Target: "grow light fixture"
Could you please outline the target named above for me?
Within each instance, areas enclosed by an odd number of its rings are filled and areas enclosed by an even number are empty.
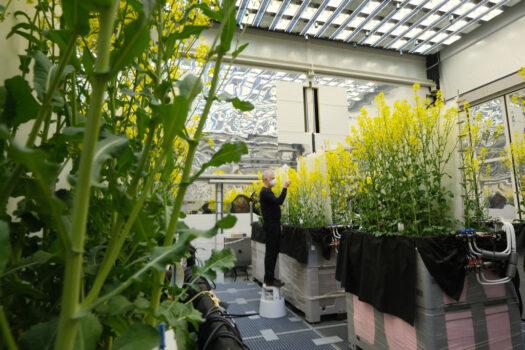
[[[366,18],[359,26],[355,28],[352,34],[345,39],[346,42],[350,42],[359,34],[362,29],[371,30],[377,26],[381,22],[378,20],[372,20],[375,16],[379,14],[391,1],[387,0],[380,3],[376,2],[378,5],[373,5],[373,9]],[[363,10],[362,12],[364,12],[364,8]],[[372,24],[372,26],[369,25]]]
[[[345,29],[349,24],[361,11],[367,4],[369,0],[363,0],[357,7],[348,17],[341,25],[330,37],[330,39],[337,37],[339,33]]]
[[[484,12],[480,13],[477,17],[471,20],[467,25],[463,27],[459,30],[454,32],[453,34],[457,35],[460,31],[464,31],[468,28],[476,23],[489,13],[498,9],[509,1],[510,0],[504,0],[490,8],[487,8]],[[427,54],[444,44],[440,41],[438,41],[428,49],[422,52],[422,54]],[[484,5],[488,3],[488,0],[484,0],[480,2],[478,6],[482,7]],[[470,12],[467,13],[462,16],[467,16]],[[440,30],[443,31],[447,28],[446,27],[443,29]],[[472,8],[471,12],[474,10]]]
[[[440,18],[435,20],[434,22],[427,26],[424,30],[414,37],[409,40],[406,44],[399,48],[401,50],[405,49],[414,42],[417,48],[418,45],[418,40],[426,40],[434,35],[435,29],[430,29],[435,27],[444,20],[453,16],[453,12],[469,0],[464,0],[460,1],[456,0],[448,1],[452,4],[455,4],[451,7],[447,7],[447,11]]]
[[[236,0],[237,11],[236,19],[239,24],[271,30],[277,30],[304,36],[322,38],[356,44],[364,44],[380,48],[392,49],[407,52],[426,54],[458,40],[463,32],[467,32],[482,22],[488,21],[502,13],[504,9],[521,0],[344,0]]]
[[[317,35],[315,36],[321,37],[330,26],[332,23],[337,25],[341,25],[346,19],[349,16],[345,14],[341,14],[341,12],[353,1],[351,0],[346,0],[342,1],[342,2],[338,0],[337,2],[332,2],[338,4],[336,9],[332,14],[327,20],[317,33]],[[333,3],[329,3],[329,6],[333,6],[335,7],[336,6],[331,4]]]

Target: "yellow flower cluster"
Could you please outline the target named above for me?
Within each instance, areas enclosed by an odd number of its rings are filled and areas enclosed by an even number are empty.
[[[286,168],[286,175],[280,177],[284,180],[288,179],[292,182],[289,187],[286,201],[283,210],[283,222],[296,227],[323,227],[329,224],[329,208],[330,202],[329,193],[328,178],[324,163],[323,155],[315,157],[311,155],[308,159],[300,158],[298,162],[297,170],[290,168]]]
[[[501,137],[504,131],[503,124],[494,125],[494,121],[490,118],[484,118],[480,112],[472,116],[470,104],[464,103],[465,119],[460,129],[461,161],[461,166],[463,175],[464,207],[464,213],[465,225],[471,227],[487,220],[486,203],[487,193],[483,192],[480,187],[480,181],[491,173],[491,166],[486,162],[489,155],[489,151],[487,145],[495,144],[497,140]]]
[[[420,87],[416,84],[414,88],[414,102],[412,106],[407,100],[397,101],[391,107],[386,103],[383,92],[376,97],[377,114],[372,117],[366,109],[361,110],[357,126],[353,127],[347,141],[351,151],[351,165],[356,181],[356,192],[353,206],[359,213],[360,223],[366,230],[377,233],[398,233],[398,227],[404,227],[404,234],[420,235],[442,233],[450,230],[451,220],[448,203],[450,194],[443,186],[446,165],[455,147],[451,142],[451,135],[457,119],[457,109],[451,108],[445,110],[442,96],[439,91],[434,103],[420,97],[418,91]]]
[[[336,148],[325,153],[327,168],[328,184],[330,195],[332,219],[332,224],[345,225],[352,223],[352,211],[351,204],[352,198],[356,190],[355,185],[355,164],[352,160],[350,152],[344,148],[343,144],[339,143]]]

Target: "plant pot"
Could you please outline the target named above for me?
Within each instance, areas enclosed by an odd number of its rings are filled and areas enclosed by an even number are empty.
[[[282,234],[281,249],[279,256],[280,273],[279,277],[285,284],[282,288],[283,295],[287,301],[305,314],[305,319],[309,322],[319,322],[322,315],[345,314],[345,298],[344,291],[335,279],[336,257],[334,249],[330,247],[328,253],[325,247],[320,247],[315,241],[320,242],[321,238],[332,234],[330,229],[325,228],[315,229],[307,229],[284,226]],[[295,246],[295,250],[290,249]]]
[[[364,302],[355,294],[347,292],[346,298],[348,325],[348,339],[352,348],[373,349],[467,349],[522,349],[521,324],[517,297],[512,283],[490,286],[480,285],[473,274],[467,274],[464,278],[462,293],[458,300],[452,299],[444,292],[431,274],[419,253],[415,251],[415,294],[412,301],[414,308],[414,318],[412,324],[392,314],[380,311],[369,303]],[[366,252],[373,256],[375,252]],[[405,236],[398,239],[407,239]]]

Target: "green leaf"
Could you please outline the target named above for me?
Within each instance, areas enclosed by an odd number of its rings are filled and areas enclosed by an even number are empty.
[[[124,350],[147,349],[151,349],[159,345],[160,337],[158,331],[153,327],[149,325],[136,323],[130,326],[123,334],[116,338],[111,349],[116,350]]]
[[[113,75],[117,74],[122,69],[132,63],[135,58],[144,52],[148,45],[150,37],[149,30],[146,19],[142,16],[141,17],[128,25],[124,28],[123,33],[124,38],[122,46],[114,50],[112,54],[112,66],[111,71]]]
[[[223,15],[222,22],[224,25],[222,31],[220,35],[220,42],[216,50],[220,53],[226,53],[230,50],[233,37],[237,25],[236,21],[235,0],[225,0],[222,2],[223,8]]]
[[[186,99],[181,96],[175,96],[173,104],[151,105],[152,109],[156,118],[161,121],[166,131],[165,145],[170,147],[172,139],[176,135],[186,139],[185,128],[185,124],[188,116],[189,106]]]
[[[201,32],[207,28],[207,26],[191,25],[185,25],[182,31],[178,32],[172,33],[166,38],[166,41],[169,42],[173,41],[174,42],[189,38],[189,37],[193,35],[198,36]]]
[[[7,264],[10,254],[9,228],[6,222],[0,220],[0,276],[1,276]]]
[[[56,75],[57,66],[50,61],[48,57],[39,51],[35,55],[35,59],[33,83],[37,96],[40,101],[43,101],[49,90],[50,86]],[[53,94],[52,104],[56,106],[61,106],[64,104],[64,100],[57,88]],[[65,68],[60,78],[60,82],[70,73],[74,70],[73,67],[68,65]]]
[[[93,8],[90,3],[90,1],[80,0],[62,0],[62,18],[67,28],[81,35],[86,35],[90,32],[89,20],[90,16],[90,12]]]
[[[244,111],[250,111],[254,109],[254,105],[250,102],[241,100],[237,97],[235,97],[230,94],[226,92],[223,92],[219,94],[215,97],[220,101],[229,102],[231,102],[234,107],[239,110]]]
[[[32,91],[27,81],[20,76],[16,76],[5,81],[6,95],[6,100],[2,117],[3,123],[11,127],[15,127],[30,120],[35,118],[39,110],[40,106],[36,99],[32,96]]]
[[[58,318],[54,318],[49,321],[37,324],[33,326],[22,335],[19,340],[22,349],[27,350],[49,350],[53,349],[54,341],[58,324]]]
[[[186,74],[183,79],[177,82],[177,86],[179,90],[179,95],[183,97],[187,100],[190,105],[196,97],[202,92],[203,86],[202,81],[196,76],[192,74]]]
[[[24,258],[14,265],[11,266],[9,270],[5,271],[4,276],[14,272],[32,267],[41,265],[48,262],[54,255],[42,250],[38,250],[30,256]]]
[[[223,17],[222,12],[220,9],[216,11],[212,9],[209,5],[203,2],[199,3],[200,4],[195,5],[195,7],[200,9],[206,16],[217,22],[221,21]]]
[[[232,99],[232,105],[237,109],[241,111],[250,111],[254,109],[254,105],[251,102],[247,101],[240,100],[238,97],[236,97]]]
[[[240,45],[232,54],[232,58],[234,59],[237,58],[240,54],[241,53],[246,49],[249,44],[247,43]]]
[[[247,154],[248,150],[246,144],[243,142],[238,142],[234,143],[226,143],[222,145],[220,149],[216,152],[208,162],[203,164],[198,172],[191,177],[190,183],[196,180],[207,168],[212,167],[218,167],[225,164],[233,162],[239,162],[242,155]]]
[[[200,267],[193,267],[193,280],[195,280],[199,277],[204,277],[209,280],[215,280],[217,276],[216,273],[218,271],[225,271],[234,267],[236,259],[234,252],[230,248],[226,248],[221,250],[212,249],[212,253],[209,259],[205,262],[204,266]]]
[[[201,313],[197,310],[193,308],[192,304],[186,304],[175,301],[165,301],[159,306],[158,313],[158,317],[169,325],[174,331],[178,349],[190,349],[195,348],[194,339],[189,332],[188,325],[192,324],[196,329],[203,320]]]
[[[80,325],[77,336],[76,342],[75,349],[92,350],[97,349],[97,344],[100,337],[102,333],[102,326],[96,316],[92,314],[88,314],[80,319]]]
[[[175,244],[169,247],[155,247],[152,254],[152,259],[153,267],[159,271],[164,271],[166,265],[179,261],[187,252],[188,246],[194,238],[201,237],[210,238],[216,235],[219,229],[227,229],[233,227],[237,220],[236,216],[229,215],[218,221],[210,230],[198,230],[190,228],[188,229],[181,229]]]
[[[122,295],[117,295],[109,300],[108,303],[96,309],[98,312],[107,314],[112,316],[116,316],[125,313],[131,309],[133,305],[127,298]]]
[[[103,185],[98,181],[99,179],[100,173],[103,165],[106,161],[115,156],[127,145],[129,140],[122,136],[109,135],[109,136],[98,142],[96,146],[93,161],[93,167],[91,181],[92,185],[100,187]]]
[[[14,141],[13,141],[9,150],[9,153],[12,159],[28,168],[41,183],[49,185],[56,181],[60,165],[49,161],[46,153],[37,149],[32,149],[21,145]]]

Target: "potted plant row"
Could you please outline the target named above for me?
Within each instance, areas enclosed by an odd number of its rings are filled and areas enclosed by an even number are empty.
[[[487,287],[479,284],[473,275],[465,275],[466,253],[465,244],[455,237],[454,233],[461,225],[453,216],[452,207],[456,192],[455,183],[461,182],[466,193],[462,198],[470,216],[482,203],[470,194],[476,183],[472,176],[481,171],[479,152],[471,143],[465,144],[465,132],[471,132],[473,126],[468,119],[461,124],[458,109],[445,107],[442,95],[438,92],[434,102],[420,97],[419,86],[414,85],[415,98],[412,104],[405,100],[394,102],[393,107],[387,104],[382,93],[375,98],[377,110],[373,115],[363,109],[348,138],[348,143],[355,187],[352,203],[354,219],[359,228],[343,235],[338,259],[337,276],[347,292],[347,309],[349,342],[364,349],[380,348],[427,349],[475,347],[488,343],[495,346],[518,346],[522,339],[515,335],[519,322],[515,293],[509,285]],[[462,179],[454,179],[456,158],[461,162]]]

